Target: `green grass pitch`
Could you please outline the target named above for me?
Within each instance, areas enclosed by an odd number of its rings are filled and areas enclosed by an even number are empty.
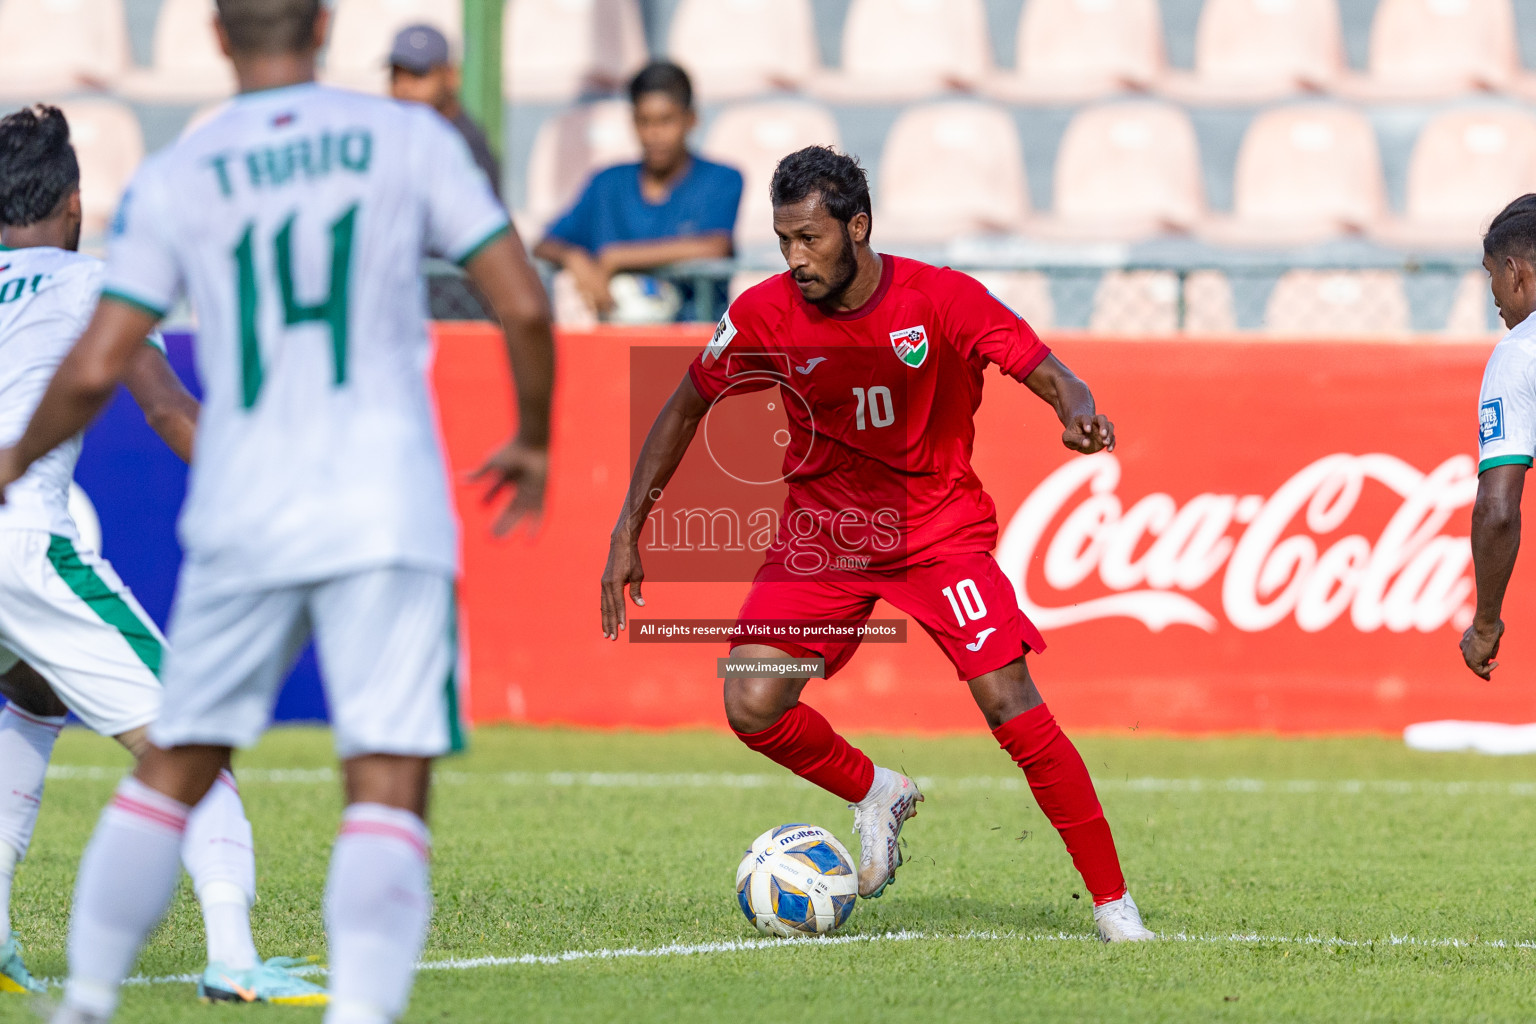
[[[736,910],[730,881],[741,850],[767,826],[810,820],[847,835],[852,815],[838,801],[791,778],[722,734],[481,729],[469,755],[443,763],[433,805],[436,915],[408,1022],[847,1020],[871,1021],[1528,1020],[1536,1016],[1536,780],[1531,759],[1415,754],[1386,739],[1080,737],[1149,927],[1174,938],[1147,946],[1110,948],[1091,940],[1090,908],[1064,851],[1009,762],[979,727],[974,737],[858,737],[876,759],[926,780],[927,803],[907,830],[907,864],[884,898],[861,903],[837,943],[764,944]],[[261,898],[254,915],[262,955],[324,954],[319,894],[341,803],[324,732],[296,728],[276,732],[237,765],[258,842]],[[125,758],[111,744],[72,729],[60,742],[33,853],[17,877],[13,918],[38,975],[62,976],[68,902],[79,852]],[[201,1007],[187,982],[134,986],[118,1019],[126,1022],[320,1021],[318,1009]],[[202,968],[201,925],[186,885],[137,968],[154,979]],[[654,951],[676,943],[687,951],[475,966],[463,960],[614,950]],[[0,995],[0,1021],[35,1021],[27,997]]]

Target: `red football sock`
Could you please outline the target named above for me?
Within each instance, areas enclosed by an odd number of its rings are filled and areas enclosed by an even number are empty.
[[[736,734],[746,745],[811,782],[851,803],[861,800],[868,794],[874,779],[874,764],[868,757],[835,732],[822,715],[804,703],[796,703],[770,728],[754,734]]]
[[[1126,887],[1112,835],[1082,757],[1058,725],[1047,707],[1042,704],[1004,723],[992,732],[1000,744],[1023,770],[1039,806],[1060,835],[1096,906],[1115,900],[1125,895]]]

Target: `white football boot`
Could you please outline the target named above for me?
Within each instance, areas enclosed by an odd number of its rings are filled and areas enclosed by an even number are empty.
[[[916,804],[925,799],[911,779],[891,770],[876,765],[873,783],[869,792],[863,800],[849,805],[855,812],[855,831],[860,841],[859,880],[859,896],[876,899],[894,881],[895,871],[903,861],[898,842],[903,823],[917,814]]]
[[[109,1018],[91,1014],[79,1009],[67,1006],[60,1006],[50,1019],[50,1024],[109,1024]]]
[[[1144,926],[1137,906],[1128,892],[1117,900],[1093,908],[1093,915],[1099,936],[1105,943],[1150,941],[1156,938],[1156,934]]]

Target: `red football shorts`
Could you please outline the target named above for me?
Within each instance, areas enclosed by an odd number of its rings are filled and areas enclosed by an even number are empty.
[[[838,573],[836,579],[807,579],[778,563],[766,563],[758,570],[737,621],[783,620],[820,623],[861,624],[869,619],[877,600],[882,599],[916,620],[944,651],[962,680],[970,680],[1014,661],[1028,649],[1038,653],[1046,648],[1040,632],[1020,611],[1012,585],[988,552],[969,552],[930,559],[897,573]],[[730,645],[765,644],[796,657],[824,658],[829,679],[852,657],[860,642],[858,638],[796,641],[755,638],[739,632],[732,635]]]

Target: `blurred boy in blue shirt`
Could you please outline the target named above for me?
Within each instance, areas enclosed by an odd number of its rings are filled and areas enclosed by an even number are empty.
[[[568,270],[585,302],[602,317],[613,311],[615,302],[609,286],[615,274],[639,272],[686,260],[732,257],[732,235],[744,182],[738,170],[702,159],[689,151],[686,140],[697,123],[689,78],[677,64],[659,60],[640,70],[629,86],[642,161],[614,166],[595,174],[572,209],[551,226],[533,254]],[[709,305],[725,305],[725,282],[718,282],[716,296],[693,296],[691,284],[678,283],[683,300],[677,320],[709,318]]]

